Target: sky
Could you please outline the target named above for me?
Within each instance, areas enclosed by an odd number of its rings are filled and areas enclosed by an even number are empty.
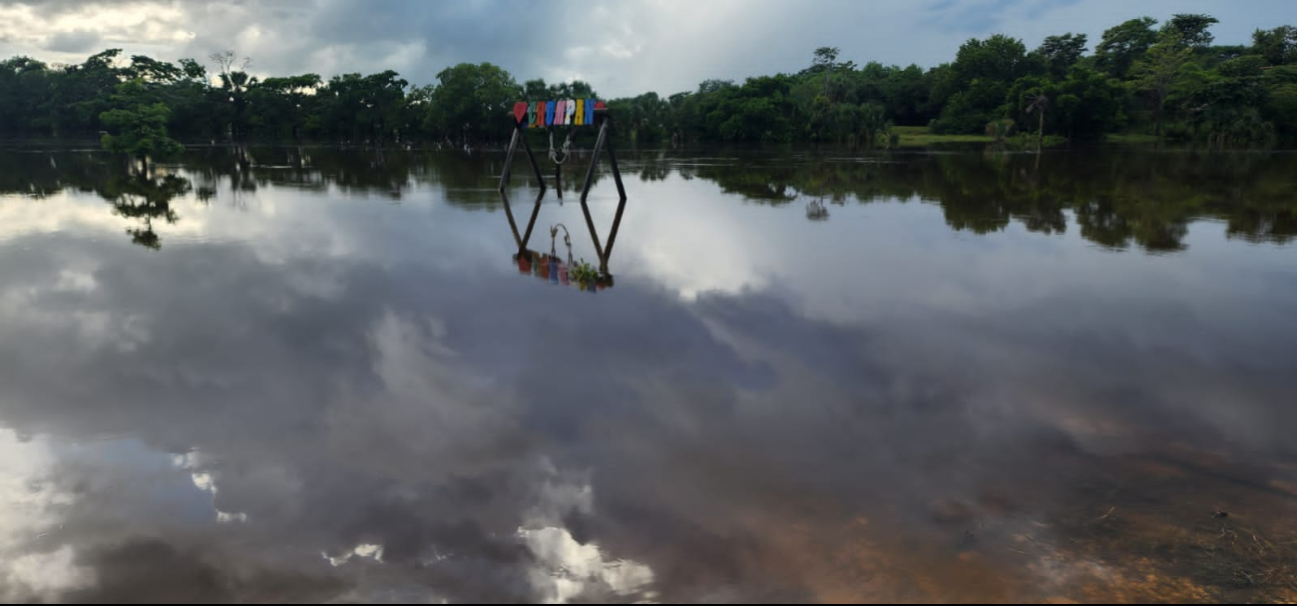
[[[406,0],[256,0],[158,1],[0,0],[0,56],[26,55],[49,62],[76,63],[108,47],[171,61],[192,56],[211,66],[208,54],[229,49],[252,61],[249,70],[259,75],[370,73],[393,68],[413,84],[434,84],[439,70],[460,62],[492,62],[510,71],[519,82],[538,77],[550,82],[584,79],[605,97],[629,96],[652,90],[665,95],[696,88],[700,81],[711,78],[742,80],[749,76],[795,71],[807,66],[815,47],[838,46],[845,60],[929,67],[952,59],[962,41],[1004,32],[1035,46],[1047,35],[1071,32],[1088,34],[1092,48],[1107,27],[1144,14],[1162,20],[1177,12],[1208,13],[1222,21],[1212,29],[1218,44],[1244,44],[1255,28],[1297,23],[1297,0],[1275,0],[943,0],[879,2],[868,0],[643,0],[632,2],[497,0],[438,1]]]

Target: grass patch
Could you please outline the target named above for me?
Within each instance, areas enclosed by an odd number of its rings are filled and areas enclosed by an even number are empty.
[[[893,128],[893,132],[899,135],[898,146],[903,147],[921,147],[952,143],[991,143],[993,138],[983,135],[951,134],[933,134],[927,126],[898,126]]]
[[[989,144],[994,142],[993,137],[977,134],[933,134],[927,126],[896,126],[891,130],[899,136],[898,147],[918,147],[939,146],[945,144]],[[1019,132],[1005,139],[1006,147],[1012,150],[1029,150],[1035,148],[1035,133]],[[1055,135],[1045,135],[1042,145],[1047,148],[1066,145],[1067,138]]]

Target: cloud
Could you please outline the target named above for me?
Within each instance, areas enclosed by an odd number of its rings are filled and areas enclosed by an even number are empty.
[[[1253,29],[1297,22],[1297,6],[1285,0],[1264,0],[1246,5],[1215,0],[1158,0],[1133,7],[1119,0],[950,0],[932,3],[881,3],[832,0],[809,2],[762,0],[754,2],[665,0],[597,5],[580,2],[511,2],[500,0],[449,3],[396,0],[378,4],[324,0],[301,3],[272,0],[189,2],[136,1],[82,4],[78,2],[0,2],[0,48],[1,52],[32,54],[42,59],[69,62],[81,61],[91,44],[114,45],[169,61],[229,49],[254,60],[254,71],[265,74],[371,72],[394,68],[414,84],[433,83],[437,72],[453,63],[489,61],[504,66],[520,80],[542,77],[552,81],[581,74],[606,96],[622,96],[654,91],[665,94],[694,89],[704,78],[735,78],[802,69],[816,46],[839,45],[846,60],[929,66],[951,60],[964,39],[1002,33],[1022,38],[1032,48],[1048,35],[1070,31],[1087,34],[1096,43],[1105,28],[1146,13],[1162,20],[1174,12],[1208,12],[1222,20],[1214,29],[1219,44],[1246,44]]]
[[[83,29],[81,30],[62,31],[51,36],[44,46],[49,50],[62,53],[76,53],[97,52],[102,49],[101,36],[95,32]]]
[[[1237,247],[1229,254],[1171,258],[1097,253],[1073,231],[1048,237],[1013,226],[988,238],[950,230],[936,204],[844,200],[829,223],[805,222],[799,208],[752,207],[697,170],[638,187],[617,241],[617,289],[593,295],[536,283],[507,267],[513,243],[498,205],[446,204],[459,191],[488,183],[495,158],[417,157],[394,177],[347,154],[314,150],[320,169],[256,168],[257,194],[235,200],[228,174],[212,180],[221,191],[208,206],[175,200],[181,218],[159,252],[131,246],[103,200],[72,182],[36,201],[20,178],[0,207],[0,425],[0,483],[0,542],[0,596],[51,601],[335,600],[512,601],[556,600],[817,597],[815,585],[837,577],[829,562],[875,572],[849,595],[906,596],[950,583],[914,583],[912,576],[953,559],[964,519],[991,532],[1066,506],[1093,505],[1129,469],[1117,454],[1158,452],[1169,436],[1221,454],[1245,448],[1254,461],[1292,453],[1290,391],[1294,324],[1291,279],[1242,308],[1236,293],[1257,284],[1230,263],[1287,277],[1287,250]],[[545,204],[543,221],[580,225],[579,206]],[[1266,486],[1265,468],[1236,476],[1215,469],[1232,483]],[[610,224],[606,182],[594,199],[599,227]],[[390,182],[408,183],[398,205],[385,195]],[[72,176],[78,155],[60,154],[60,165]],[[645,165],[634,153],[625,159],[629,176]]]

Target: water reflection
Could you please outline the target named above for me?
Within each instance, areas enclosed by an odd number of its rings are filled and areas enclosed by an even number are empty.
[[[586,206],[538,200],[534,186],[495,192],[501,158],[254,149],[205,150],[142,181],[102,154],[6,154],[0,227],[0,598],[8,601],[247,600],[647,601],[1292,600],[1293,516],[1297,514],[1297,410],[1290,406],[1297,341],[1290,156],[1050,156],[1035,158],[933,155],[852,158],[646,154],[625,160],[632,202],[621,206],[604,182]],[[616,248],[617,291],[592,298],[518,278],[505,255],[568,255],[558,226],[607,275]],[[122,228],[150,231],[165,246],[155,255],[123,239]],[[822,197],[832,217],[810,224],[800,205]]]
[[[550,283],[576,287],[583,291],[595,292],[614,286],[614,278],[609,269],[609,263],[626,205],[626,199],[619,200],[610,230],[607,235],[606,244],[602,244],[589,207],[586,203],[581,203],[582,214],[596,255],[597,266],[592,266],[583,259],[579,261],[573,258],[571,234],[564,223],[555,223],[549,229],[550,249],[548,254],[528,249],[545,196],[545,190],[537,192],[524,232],[520,234],[507,192],[500,191],[501,201],[518,250],[511,256],[520,273],[533,275]],[[566,257],[559,255],[558,236],[563,233],[563,245],[566,249]]]
[[[116,214],[139,221],[141,226],[127,229],[133,243],[156,250],[161,248],[160,238],[153,229],[153,220],[158,219],[173,225],[180,217],[171,209],[171,201],[190,192],[192,188],[191,183],[185,178],[169,174],[161,176],[138,174],[107,179],[97,193],[110,202]]]
[[[1135,245],[1154,253],[1182,251],[1188,223],[1201,219],[1225,220],[1228,235],[1249,241],[1287,243],[1297,236],[1297,200],[1289,187],[1293,158],[1280,154],[1161,154],[1113,152],[1109,153],[1046,155],[1042,164],[1034,155],[994,154],[944,154],[842,158],[766,156],[671,157],[661,153],[632,155],[626,164],[645,184],[663,180],[673,171],[682,178],[715,181],[723,191],[757,203],[780,205],[804,199],[808,220],[828,219],[828,204],[918,199],[940,205],[950,228],[982,234],[1004,230],[1012,221],[1040,234],[1065,233],[1072,222],[1084,238],[1105,247],[1126,248]],[[174,179],[192,180],[199,200],[211,200],[222,187],[239,204],[265,186],[290,186],[319,193],[378,194],[398,202],[421,183],[438,186],[448,202],[474,208],[495,206],[500,201],[493,188],[484,187],[485,175],[498,175],[503,159],[492,155],[428,155],[404,152],[367,152],[296,148],[210,149],[192,152],[170,184],[158,184],[151,196],[165,195],[158,187],[175,187]],[[0,192],[46,197],[68,188],[98,191],[115,204],[120,196],[116,183],[128,181],[122,168],[100,154],[5,153],[7,169],[0,172]],[[581,181],[569,175],[561,180],[568,193],[576,193]]]

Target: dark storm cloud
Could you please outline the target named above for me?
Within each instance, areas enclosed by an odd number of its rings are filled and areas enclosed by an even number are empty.
[[[99,34],[86,30],[72,30],[74,31],[61,32],[52,36],[45,46],[49,50],[68,53],[75,53],[96,52],[101,49],[101,40]]]

